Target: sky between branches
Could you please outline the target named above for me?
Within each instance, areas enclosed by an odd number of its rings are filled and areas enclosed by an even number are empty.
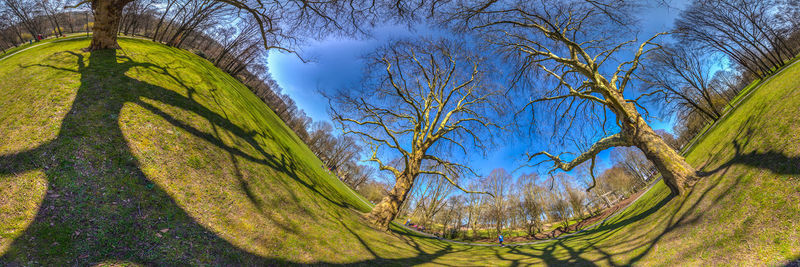
[[[273,51],[269,52],[268,63],[271,74],[286,93],[294,99],[298,107],[302,109],[315,121],[330,121],[327,101],[320,93],[358,85],[365,65],[362,56],[394,39],[441,34],[437,29],[424,25],[419,25],[411,29],[402,25],[381,25],[374,28],[372,39],[354,39],[338,37],[332,37],[322,40],[314,40],[299,50],[303,57],[310,58],[312,62],[304,63],[295,55]],[[639,25],[630,25],[638,31],[634,37],[641,41],[645,40],[657,33],[670,30],[681,9],[688,5],[689,0],[673,0],[664,5],[653,4],[638,12]],[[487,153],[486,157],[473,162],[473,167],[480,175],[488,175],[493,168],[504,168],[512,172],[525,163],[523,157],[524,152],[533,152],[543,149],[522,140],[517,140],[521,142],[505,142]],[[648,120],[653,129],[663,129],[671,133],[675,121],[675,117],[660,117],[655,107],[646,106],[655,119]],[[610,154],[611,150],[606,150],[598,155],[597,173],[611,167]],[[520,168],[514,175],[533,170],[529,168]]]

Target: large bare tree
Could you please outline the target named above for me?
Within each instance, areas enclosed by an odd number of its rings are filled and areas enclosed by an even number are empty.
[[[384,199],[374,207],[370,215],[376,224],[386,228],[394,219],[419,175],[424,174],[440,176],[462,191],[470,192],[459,185],[456,176],[474,174],[470,168],[458,162],[466,157],[456,155],[460,153],[467,154],[484,148],[487,137],[480,132],[496,126],[491,107],[492,99],[499,94],[487,79],[487,69],[482,58],[470,53],[465,45],[454,41],[441,39],[399,41],[377,50],[372,56],[363,87],[343,90],[330,97],[334,120],[344,129],[344,133],[361,137],[370,145],[372,153],[369,160],[377,164],[380,170],[390,172],[396,179],[395,185]]]
[[[554,164],[552,171],[558,169],[569,171],[583,162],[593,161],[599,152],[613,147],[626,146],[637,146],[658,169],[673,194],[681,194],[696,178],[695,169],[657,135],[640,114],[639,98],[632,99],[624,96],[632,94],[630,88],[644,55],[659,47],[652,42],[658,34],[641,43],[634,40],[621,40],[626,14],[621,12],[632,9],[626,1],[557,1],[542,0],[509,2],[489,1],[474,1],[463,6],[457,14],[467,29],[476,30],[484,34],[486,40],[516,63],[516,84],[524,85],[528,84],[530,101],[526,108],[543,110],[544,103],[548,114],[554,115],[556,123],[566,125],[552,130],[568,132],[574,124],[587,121],[599,123],[604,136],[570,160],[563,159],[561,154],[555,154],[544,151],[533,154],[531,158],[542,155]],[[545,77],[555,82],[550,86],[537,82]],[[615,118],[612,123],[606,124],[607,110]],[[627,59],[619,59],[619,51],[628,51]]]

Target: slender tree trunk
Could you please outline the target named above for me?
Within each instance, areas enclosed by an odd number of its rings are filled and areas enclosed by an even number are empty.
[[[418,171],[420,166],[420,161],[412,161],[411,166],[407,166],[407,167],[403,174],[398,177],[395,185],[388,195],[383,198],[380,203],[373,208],[369,215],[375,224],[388,230],[389,225],[395,218],[399,212],[400,208],[410,193],[414,181],[418,175]]]
[[[168,1],[168,4],[165,11],[164,12],[161,16],[154,30],[152,41],[156,41],[160,28],[163,22],[169,11],[172,6],[176,1]]]
[[[124,0],[96,0],[92,2],[92,7],[95,19],[94,21],[92,42],[89,48],[91,51],[107,49],[118,49],[117,34],[122,13],[123,7],[130,1]]]
[[[69,27],[70,31],[70,33],[74,33],[74,27],[73,14],[71,13],[67,13],[66,17],[67,19],[67,23]]]

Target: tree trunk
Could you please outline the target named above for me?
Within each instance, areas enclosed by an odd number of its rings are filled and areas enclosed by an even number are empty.
[[[414,180],[418,175],[416,171],[413,172],[409,170],[419,170],[419,163],[409,166],[397,180],[393,188],[388,195],[383,198],[380,203],[373,208],[369,215],[375,224],[388,230],[389,225],[395,218],[399,212],[401,206],[405,201],[412,188]],[[416,168],[412,168],[412,166],[417,166]]]
[[[696,179],[696,173],[694,168],[687,163],[684,158],[680,155],[658,136],[643,120],[639,119],[637,134],[633,136],[633,142],[655,166],[662,176],[665,183],[670,189],[673,195],[680,195],[684,193],[686,188],[690,187]]]
[[[96,0],[92,2],[92,7],[95,19],[94,21],[92,42],[88,50],[93,51],[107,49],[118,49],[120,48],[117,42],[117,34],[123,7],[130,1],[124,0]]]
[[[616,106],[612,109],[620,120],[623,126],[622,131],[631,143],[642,151],[648,160],[650,160],[661,174],[665,183],[670,189],[672,195],[680,195],[684,193],[686,189],[692,186],[697,177],[695,169],[687,163],[684,158],[680,155],[672,148],[657,134],[652,129],[638,112],[633,104],[625,100],[621,93],[614,89],[609,91],[608,99]]]

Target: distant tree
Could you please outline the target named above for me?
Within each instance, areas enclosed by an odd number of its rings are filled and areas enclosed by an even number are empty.
[[[655,130],[656,134],[657,134],[672,148],[676,150],[680,150],[682,148],[681,147],[676,138],[674,135],[662,129],[657,129],[659,130]]]
[[[373,180],[369,180],[362,186],[355,190],[369,201],[373,203],[379,202],[382,198],[386,196],[387,192],[387,185]]]
[[[580,190],[573,186],[570,181],[575,179],[562,179],[562,184],[564,192],[565,192],[567,201],[569,202],[572,213],[572,217],[580,219],[584,217],[584,207],[586,199],[586,194],[584,190]]]
[[[518,209],[522,212],[524,224],[527,234],[532,237],[536,234],[537,231],[541,231],[542,223],[542,214],[544,210],[543,200],[545,189],[536,185],[536,180],[538,176],[534,174],[521,176],[518,182],[520,184],[516,187],[521,189],[521,201],[519,202],[520,208]]]
[[[598,182],[601,187],[603,187],[605,192],[614,192],[620,195],[629,195],[635,192],[637,189],[642,187],[643,183],[619,164],[615,164],[610,168],[601,173],[598,178]]]
[[[464,207],[464,195],[453,195],[447,199],[439,220],[442,226],[442,237],[449,238],[454,238],[459,231],[460,226],[463,219]]]
[[[5,5],[7,11],[18,19],[18,21],[31,35],[35,36],[38,34],[43,34],[43,30],[40,23],[36,22],[36,17],[42,13],[36,2],[32,0],[2,0]]]
[[[453,186],[442,177],[435,175],[423,175],[422,181],[426,183],[418,190],[419,196],[416,209],[420,211],[420,224],[430,228],[431,219],[444,209],[447,199],[453,191]]]
[[[791,5],[797,5],[795,1],[771,0],[694,0],[681,14],[676,23],[676,27],[681,39],[718,52],[725,54],[734,62],[745,68],[758,78],[762,78],[784,65],[786,60],[795,56],[797,51],[787,41],[793,23],[786,17],[781,15],[783,10],[791,10]]]
[[[467,147],[482,148],[487,137],[480,135],[479,131],[496,125],[491,116],[491,99],[499,93],[486,79],[487,72],[481,58],[473,54],[461,44],[447,40],[415,40],[396,42],[373,53],[371,62],[364,86],[349,90],[343,90],[330,98],[334,120],[344,129],[344,133],[362,138],[371,146],[372,154],[368,160],[377,163],[380,170],[391,172],[396,179],[395,185],[387,197],[374,207],[370,215],[378,226],[387,227],[395,217],[417,178],[421,174],[439,175],[459,189],[471,193],[484,193],[464,189],[453,178],[454,174],[466,174],[475,173],[467,166],[458,162],[455,153],[467,153]],[[384,163],[395,158],[400,159],[398,167]],[[429,167],[442,167],[437,170]]]
[[[473,239],[477,239],[477,227],[480,221],[480,218],[483,212],[486,200],[482,195],[476,194],[466,194],[465,198],[466,200],[466,208],[467,224],[473,235]],[[477,182],[472,182],[467,188],[471,191],[475,191],[479,190],[479,186]]]
[[[620,148],[615,148],[612,152],[611,157],[613,161],[617,162],[617,166],[620,166],[643,183],[646,183],[654,167],[652,163],[648,161],[640,151],[632,148],[622,147]]]
[[[653,102],[660,103],[670,103],[674,105],[664,110],[671,110],[687,108],[691,108],[715,121],[720,118],[723,105],[716,105],[714,101],[715,95],[719,94],[711,84],[711,71],[712,65],[708,55],[703,54],[694,49],[679,45],[672,45],[651,53],[648,59],[648,67],[643,70],[641,76],[654,92],[664,97]]]
[[[499,168],[493,170],[484,180],[485,191],[492,195],[486,196],[491,204],[488,213],[489,219],[494,222],[496,233],[501,233],[504,226],[509,218],[508,206],[506,198],[507,198],[510,191],[512,177],[505,169]]]
[[[546,192],[547,200],[546,205],[547,203],[546,213],[549,221],[556,223],[561,222],[566,226],[570,217],[570,206],[569,202],[567,198],[562,190],[557,189],[555,190],[550,190]]]
[[[36,5],[37,3],[38,7],[51,23],[53,27],[55,34],[62,35],[61,25],[59,17],[59,13],[61,13],[65,3],[63,0],[37,0]]]

